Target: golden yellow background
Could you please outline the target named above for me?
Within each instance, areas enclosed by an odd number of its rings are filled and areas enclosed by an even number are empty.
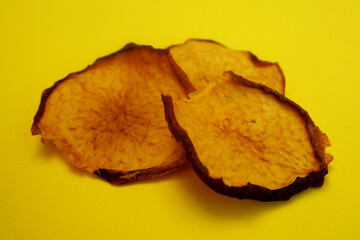
[[[0,161],[0,239],[258,239],[360,239],[360,143],[360,102],[359,98],[360,82],[360,1],[225,1],[185,1],[107,1],[24,1],[0,0],[0,7]],[[333,146],[327,150],[336,157],[331,164],[323,186],[319,189],[310,189],[295,196],[290,201],[265,203],[247,200],[232,199],[213,192],[202,183],[190,168],[186,170],[158,180],[115,187],[100,179],[76,170],[58,155],[46,151],[38,136],[32,137],[29,132],[33,117],[38,107],[42,90],[48,87],[71,72],[81,70],[97,58],[118,50],[128,42],[153,45],[160,48],[184,42],[187,38],[203,38],[217,40],[233,49],[253,51],[260,59],[279,62],[286,76],[286,95],[308,111],[317,125],[329,136]]]

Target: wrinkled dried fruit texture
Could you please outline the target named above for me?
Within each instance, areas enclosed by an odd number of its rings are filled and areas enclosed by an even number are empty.
[[[203,180],[216,179],[221,179],[226,186],[233,187],[244,187],[249,183],[272,190],[286,187],[295,181],[297,177],[305,177],[312,172],[318,172],[327,169],[326,158],[330,160],[331,156],[325,154],[325,148],[328,143],[327,137],[314,125],[307,113],[294,103],[270,89],[246,80],[228,72],[224,74],[223,81],[210,88],[206,94],[199,95],[190,100],[173,100],[173,117],[170,98],[163,97],[169,127],[176,138],[184,143],[189,158],[199,174],[205,174],[209,176],[201,176]],[[242,198],[249,196],[256,199],[256,194],[248,193],[243,194],[238,192],[234,196]],[[268,195],[266,200],[280,200],[275,196]],[[227,194],[225,189],[216,189],[219,186],[212,186],[218,191]],[[233,189],[229,193],[229,195],[237,191]],[[211,185],[217,185],[213,181]]]
[[[213,41],[199,40],[188,40],[187,42],[181,45],[174,46],[169,48],[171,55],[174,60],[186,74],[196,90],[203,90],[209,82],[220,80],[224,71],[231,71],[247,79],[255,82],[263,84],[283,94],[284,96],[285,86],[285,79],[282,71],[280,67],[277,63],[272,63],[259,60],[257,57],[249,52],[243,51],[235,51]]]
[[[168,129],[164,116],[164,111],[160,93],[167,93],[173,95],[177,98],[186,98],[185,90],[173,70],[168,58],[168,52],[163,50],[157,50],[150,47],[130,45],[117,53],[98,60],[84,71],[72,74],[57,83],[51,88],[44,91],[41,105],[32,129],[33,134],[41,134],[45,141],[53,141],[69,160],[78,167],[91,172],[101,169],[120,170],[112,175],[103,170],[97,174],[102,173],[109,178],[113,177],[124,178],[123,181],[136,180],[136,175],[141,173],[142,169],[151,169],[141,178],[150,178],[154,175],[159,175],[185,163],[184,152],[178,145]],[[119,180],[114,182],[123,183]],[[44,108],[43,114],[41,108]]]

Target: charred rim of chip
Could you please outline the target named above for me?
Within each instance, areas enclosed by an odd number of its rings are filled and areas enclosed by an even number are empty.
[[[146,180],[155,178],[186,168],[188,165],[188,161],[180,161],[181,163],[175,162],[171,164],[164,167],[153,167],[145,169],[134,170],[125,172],[125,171],[106,169],[99,169],[94,171],[94,175],[95,174],[105,179],[109,182],[113,184],[118,185],[124,184],[132,182]],[[183,155],[182,158],[186,158]]]
[[[171,57],[168,49],[156,49],[151,46],[145,45],[140,45],[133,43],[128,43],[123,48],[118,51],[98,59],[91,65],[80,71],[72,73],[54,83],[51,87],[44,90],[41,97],[40,105],[36,114],[35,114],[31,130],[32,135],[37,135],[41,134],[38,124],[44,113],[47,101],[53,91],[61,84],[66,81],[87,70],[99,61],[112,57],[120,53],[133,50],[139,48],[146,48],[152,51],[165,53],[175,74],[187,93],[195,90],[191,83],[188,80],[186,75],[178,65],[177,66]],[[181,159],[169,165],[161,167],[153,167],[145,169],[141,169],[127,172],[113,169],[99,169],[94,171],[94,173],[102,177],[111,183],[116,184],[121,184],[153,178],[167,174],[184,168],[188,165],[187,160],[184,160],[185,156],[182,156]]]
[[[312,120],[307,112],[298,105],[277,92],[263,85],[249,81],[231,72],[229,72],[239,83],[249,87],[260,89],[266,93],[275,96],[278,100],[287,104],[299,112],[304,119],[305,119],[311,143],[313,147],[315,157],[321,164],[319,171],[311,172],[305,177],[297,177],[293,183],[283,188],[272,190],[261,186],[248,183],[247,185],[240,187],[229,186],[225,184],[221,178],[210,178],[208,170],[199,159],[193,144],[190,139],[187,133],[179,124],[176,119],[171,96],[162,95],[162,99],[165,107],[165,116],[170,130],[178,142],[182,143],[185,149],[187,158],[190,160],[195,171],[205,184],[215,191],[221,194],[241,199],[250,199],[262,201],[282,201],[287,200],[296,194],[310,187],[319,187],[323,185],[324,177],[328,172],[327,165],[325,162],[325,156],[324,145],[321,140],[321,133]]]

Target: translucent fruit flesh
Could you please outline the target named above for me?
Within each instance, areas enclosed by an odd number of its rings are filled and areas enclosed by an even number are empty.
[[[227,71],[231,71],[251,81],[263,84],[279,92],[284,95],[285,87],[285,78],[283,72],[278,64],[259,60],[256,56],[249,52],[245,51],[238,51],[232,50],[218,43],[211,41],[191,39],[183,44],[170,47],[169,50],[171,55],[174,60],[185,73],[196,90],[201,91],[210,83],[221,79],[223,72]]]

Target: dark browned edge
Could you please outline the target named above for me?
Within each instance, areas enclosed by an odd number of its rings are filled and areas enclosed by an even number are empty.
[[[190,139],[187,133],[178,123],[175,114],[171,96],[162,95],[162,98],[165,110],[165,117],[169,128],[177,141],[182,143],[185,149],[187,158],[190,160],[195,171],[202,181],[215,191],[221,194],[240,199],[250,199],[267,202],[268,201],[284,201],[289,199],[294,195],[310,187],[319,187],[323,185],[324,177],[328,172],[328,168],[325,159],[325,146],[321,139],[321,132],[312,120],[307,112],[297,104],[283,96],[283,95],[261,84],[255,83],[247,80],[242,77],[238,76],[231,72],[228,72],[237,82],[251,88],[257,88],[263,91],[267,94],[271,94],[280,101],[289,105],[299,112],[304,119],[309,133],[311,143],[313,146],[315,158],[321,163],[320,171],[311,172],[305,177],[297,177],[293,183],[283,188],[273,190],[257,185],[249,183],[246,186],[240,187],[229,186],[225,184],[221,178],[214,179],[209,176],[209,172],[199,159],[193,144]]]
[[[228,47],[214,40],[208,39],[192,38],[190,38],[185,41],[186,42],[179,44],[175,44],[171,45],[166,49],[172,49],[170,48],[181,46],[186,44],[191,41],[195,41],[206,42],[212,43],[222,46],[226,48],[228,48]]]
[[[168,59],[173,70],[177,76],[179,80],[184,87],[186,91],[187,94],[196,91],[196,90],[190,81],[187,75],[186,74],[175,61],[172,56],[169,49],[166,49],[167,53]]]
[[[109,58],[121,53],[139,48],[147,48],[156,51],[165,53],[175,74],[184,88],[187,93],[193,91],[192,89],[194,89],[190,83],[183,79],[185,75],[179,67],[174,65],[173,60],[170,55],[168,49],[156,49],[151,46],[147,45],[140,45],[133,43],[128,43],[122,48],[118,51],[97,59],[92,65],[88,65],[85,69],[77,72],[71,73],[64,78],[54,83],[51,87],[44,90],[41,97],[39,108],[34,117],[33,123],[31,129],[32,135],[37,135],[41,134],[38,124],[45,111],[46,103],[49,97],[54,90],[63,82],[76,76],[76,75],[84,72],[94,65],[99,61]],[[102,177],[108,181],[114,184],[122,184],[137,181],[158,177],[172,172],[187,167],[187,161],[179,161],[164,167],[154,167],[146,169],[141,169],[127,172],[118,170],[108,169],[99,169],[94,171],[94,173]],[[126,177],[133,175],[134,172],[140,172],[134,177]]]
[[[94,171],[94,175],[95,174],[103,178],[112,184],[120,185],[137,181],[148,180],[160,177],[168,174],[174,172],[184,169],[188,166],[188,161],[183,159],[186,156],[183,156],[182,160],[173,163],[164,167],[153,167],[145,169],[141,169],[129,171],[125,171],[109,169],[99,169]]]
[[[249,56],[253,64],[256,66],[262,67],[266,67],[274,65],[277,67],[281,75],[281,79],[283,88],[281,92],[283,96],[284,94],[285,96],[285,92],[286,82],[284,73],[282,70],[280,66],[277,62],[271,62],[260,60],[256,55],[249,51],[248,52]]]
[[[286,81],[284,73],[281,68],[279,64],[276,62],[272,62],[260,60],[256,55],[249,51],[239,51],[244,52],[248,53],[249,57],[249,58],[254,65],[260,67],[268,67],[274,65],[277,67],[281,75],[282,84],[283,88],[281,93],[285,96],[285,91]],[[184,45],[190,41],[194,41],[207,42],[211,43],[216,44],[225,48],[230,49],[230,48],[223,44],[213,40],[209,39],[203,39],[191,38],[182,43],[183,44],[172,45],[167,48],[168,50],[172,49],[171,48],[180,46]],[[186,79],[186,81],[190,82],[188,78],[185,73],[185,75],[184,79]],[[181,69],[175,62],[174,60],[171,60],[175,63],[177,67]],[[169,51],[170,56],[171,56],[171,59],[173,59],[171,55]],[[238,51],[239,50],[236,50],[234,51]],[[194,91],[196,90],[195,88]]]

